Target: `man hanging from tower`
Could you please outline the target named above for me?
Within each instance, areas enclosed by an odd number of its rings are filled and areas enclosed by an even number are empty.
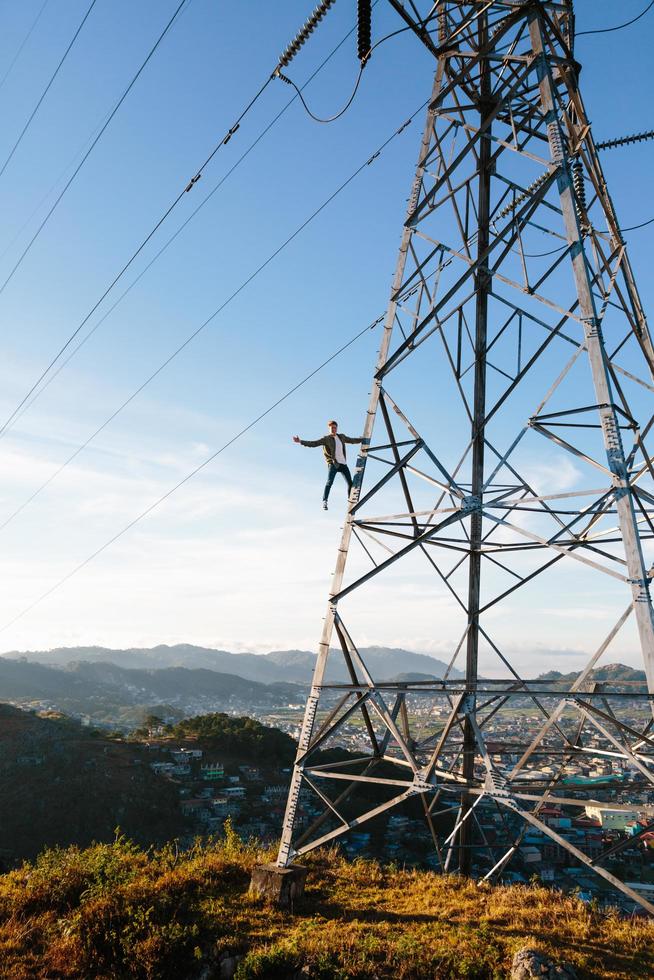
[[[364,442],[364,437],[349,437],[338,432],[338,423],[331,419],[328,423],[328,434],[317,440],[302,440],[296,435],[292,437],[294,442],[310,448],[321,447],[328,467],[328,473],[323,495],[323,509],[328,510],[328,497],[336,474],[340,472],[346,480],[349,494],[352,488],[353,480],[346,459],[345,443],[358,444]]]

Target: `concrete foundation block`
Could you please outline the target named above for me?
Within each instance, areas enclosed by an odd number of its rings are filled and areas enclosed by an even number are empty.
[[[264,898],[269,903],[282,908],[291,908],[303,897],[307,869],[299,865],[291,865],[285,868],[272,864],[263,864],[255,867],[252,874],[250,886],[250,893]]]

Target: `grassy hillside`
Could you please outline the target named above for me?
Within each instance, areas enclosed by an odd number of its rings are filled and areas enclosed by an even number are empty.
[[[627,980],[654,975],[654,923],[599,914],[578,901],[541,888],[478,886],[453,877],[381,867],[373,862],[348,863],[332,852],[312,857],[305,901],[291,916],[271,909],[246,894],[252,863],[266,857],[229,834],[222,844],[179,854],[171,847],[146,853],[123,839],[81,851],[75,848],[45,852],[37,861],[0,877],[0,974],[14,980],[80,978],[159,980],[229,976],[228,958],[238,957],[236,980],[303,977],[348,980],[466,977],[479,979],[506,977],[513,953],[527,943],[575,965],[581,978],[601,977]]]
[[[40,717],[0,703],[0,859],[12,865],[16,859],[35,856],[45,845],[77,843],[84,846],[98,840],[112,841],[117,825],[142,843],[162,843],[183,831],[177,790],[150,770],[146,750],[138,745],[129,745],[99,737],[72,719],[60,716]]]

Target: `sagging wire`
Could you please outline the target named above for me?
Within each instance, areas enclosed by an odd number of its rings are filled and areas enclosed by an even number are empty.
[[[326,124],[333,122],[342,117],[352,104],[357,94],[362,78],[364,70],[376,48],[391,38],[412,29],[412,26],[406,26],[390,33],[371,45],[372,10],[379,0],[358,0],[357,45],[357,53],[360,63],[359,71],[351,94],[343,107],[336,113],[328,117],[320,117],[311,110],[295,82],[283,72],[282,68],[287,67],[313,32],[336,0],[325,0],[317,8],[282,54],[272,77],[277,78],[294,89],[308,115],[317,123]]]
[[[595,34],[608,33],[622,29],[631,25],[639,20],[648,13],[650,9],[654,6],[654,0],[651,0],[647,5],[639,14],[628,21],[621,24],[606,28],[588,30],[576,33],[576,37],[591,35]]]
[[[359,88],[365,65],[365,61],[360,68],[352,93],[341,110],[329,117],[320,117],[314,114],[307,104],[298,86],[287,76],[279,71],[275,74],[279,79],[294,89],[308,115],[317,123],[326,124],[333,122],[343,116],[350,107],[355,98]]]
[[[343,107],[334,115],[325,118],[315,115],[306,102],[295,82],[280,71],[276,69],[275,76],[293,88],[297,94],[307,114],[316,122],[323,124],[327,124],[337,120],[348,110],[355,98],[361,82],[364,70],[369,61],[373,51],[386,41],[406,31],[413,30],[411,26],[405,26],[384,36],[372,45],[362,59],[360,67],[352,93]]]
[[[323,0],[302,27],[294,39],[283,52],[276,67],[272,77],[276,77],[293,88],[300,99],[305,110],[314,121],[321,123],[333,122],[345,113],[352,103],[357,93],[364,68],[371,54],[370,44],[371,14],[373,4],[368,0],[359,0],[358,7],[358,36],[357,40],[359,57],[361,64],[359,73],[351,95],[344,107],[336,114],[328,118],[322,118],[315,115],[309,108],[298,86],[286,75],[282,72],[282,68],[286,68],[294,58],[329,10],[336,0]]]
[[[620,229],[621,233],[640,229],[654,223],[654,215],[653,217],[639,224],[625,228]]]
[[[193,190],[201,178],[203,172],[221,147],[226,146],[240,127],[242,120],[262,95],[275,76],[274,72],[266,80],[222,138],[215,145],[212,151],[169,206],[80,323],[71,334],[21,400],[9,417],[0,426],[0,439],[24,409],[29,407],[56,375],[51,373],[56,365],[100,305],[130,267],[185,195]],[[279,62],[276,71],[283,62],[288,63],[304,43],[335,0],[325,0],[304,25],[292,43],[287,48]],[[91,146],[91,150],[110,121],[111,116],[106,120]],[[80,164],[53,207],[55,207],[80,169]],[[182,0],[173,19],[188,0]],[[88,154],[90,149],[83,158],[82,165]],[[0,289],[1,293],[8,281]],[[379,1],[374,0],[372,7]],[[80,343],[73,353],[79,349]],[[43,383],[49,375],[49,380]],[[64,363],[68,363],[69,357]]]

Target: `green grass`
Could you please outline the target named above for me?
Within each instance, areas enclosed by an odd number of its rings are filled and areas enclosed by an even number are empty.
[[[240,956],[236,980],[291,977],[302,967],[306,976],[320,980],[350,980],[467,977],[479,980],[506,977],[514,952],[527,943],[573,964],[581,977],[632,978],[654,976],[654,924],[646,920],[626,920],[592,910],[571,896],[532,886],[490,887],[448,876],[381,866],[371,861],[348,862],[332,850],[310,857],[305,902],[291,914],[272,909],[248,895],[249,876],[255,861],[269,860],[271,855],[241,843],[232,831],[224,841],[178,853],[174,845],[147,853],[120,836],[113,844],[45,851],[36,861],[0,877],[0,976],[17,980],[79,978],[161,980],[184,978],[218,976],[221,956]]]

